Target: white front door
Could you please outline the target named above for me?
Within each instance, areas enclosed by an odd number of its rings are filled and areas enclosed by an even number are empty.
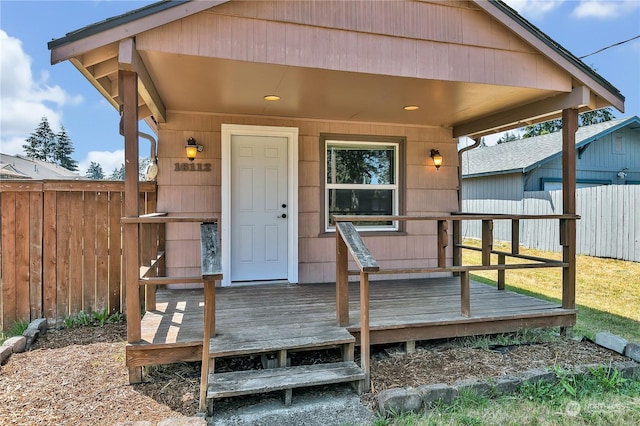
[[[289,210],[287,169],[288,138],[280,136],[231,135],[231,281],[236,282],[278,280],[286,280],[288,276],[288,232]]]

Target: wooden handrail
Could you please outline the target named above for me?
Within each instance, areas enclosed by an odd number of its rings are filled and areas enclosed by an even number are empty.
[[[211,217],[194,217],[172,216],[162,216],[154,214],[146,215],[132,217],[121,217],[121,224],[140,224],[145,223],[149,224],[168,223],[215,223],[219,219]]]
[[[444,220],[460,221],[465,220],[511,220],[554,219],[568,219],[579,220],[581,216],[573,214],[539,215],[523,215],[501,214],[462,213],[451,213],[451,215],[442,216],[438,215],[430,216],[426,215],[416,216],[401,216],[381,215],[377,216],[363,215],[331,215],[333,222],[368,222],[391,221],[402,221],[429,220],[433,221]]]
[[[337,224],[337,229],[347,245],[347,248],[358,265],[361,271],[370,273],[379,271],[380,267],[375,259],[371,254],[359,234],[354,225],[350,222],[342,222]]]

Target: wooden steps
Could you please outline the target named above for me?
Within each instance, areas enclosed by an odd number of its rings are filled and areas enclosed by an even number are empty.
[[[336,363],[308,365],[290,367],[212,374],[210,376],[207,397],[211,399],[284,390],[295,388],[347,382],[359,381],[364,379],[364,373],[354,361]],[[285,400],[285,405],[291,402]]]
[[[279,391],[284,391],[284,404],[289,405],[292,400],[292,389],[329,384],[351,382],[359,392],[366,373],[354,361],[355,338],[344,328],[333,326],[274,326],[248,329],[226,334],[222,333],[209,340],[208,362],[203,364],[208,370],[206,387],[201,388],[201,409],[206,409],[210,416],[213,411],[213,400],[219,398]],[[274,368],[213,374],[216,358],[236,356],[266,354],[275,353],[277,360]],[[328,349],[337,347],[342,348],[343,362],[288,367],[288,353],[299,351]]]

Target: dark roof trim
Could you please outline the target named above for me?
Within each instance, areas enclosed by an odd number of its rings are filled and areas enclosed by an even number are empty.
[[[80,40],[89,36],[94,35],[119,26],[163,11],[189,2],[191,0],[163,0],[126,13],[118,16],[112,17],[100,22],[90,25],[69,33],[61,38],[52,40],[48,44],[48,49],[51,50],[60,46]]]
[[[509,16],[521,26],[548,46],[553,49],[567,60],[587,74],[608,90],[624,103],[625,98],[618,89],[578,58],[555,41],[534,25],[520,15],[501,0],[488,0],[491,4]]]
[[[507,170],[503,170],[496,172],[487,172],[472,174],[463,174],[462,177],[464,179],[470,178],[489,177],[499,175],[513,174],[516,173],[523,174],[524,170],[521,168],[516,168],[514,169]]]
[[[617,124],[617,125],[607,129],[601,132],[583,140],[576,144],[576,150],[582,147],[614,132],[635,122],[640,124],[640,119],[638,116],[634,116]],[[563,152],[560,152],[549,156],[523,169],[523,174],[546,163],[561,157]]]

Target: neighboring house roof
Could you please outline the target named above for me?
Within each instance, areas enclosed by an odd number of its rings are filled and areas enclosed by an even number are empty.
[[[40,180],[47,179],[85,179],[77,173],[64,168],[58,165],[49,163],[39,160],[29,158],[19,155],[0,154],[0,174],[2,178],[21,179],[36,179]]]
[[[562,155],[562,131],[549,134],[471,150],[464,153],[462,160],[462,173],[464,178],[513,173],[524,173],[558,157]],[[637,115],[630,118],[622,118],[588,126],[580,127],[576,133],[576,147],[580,148],[598,139],[633,123],[640,125],[640,119]]]

